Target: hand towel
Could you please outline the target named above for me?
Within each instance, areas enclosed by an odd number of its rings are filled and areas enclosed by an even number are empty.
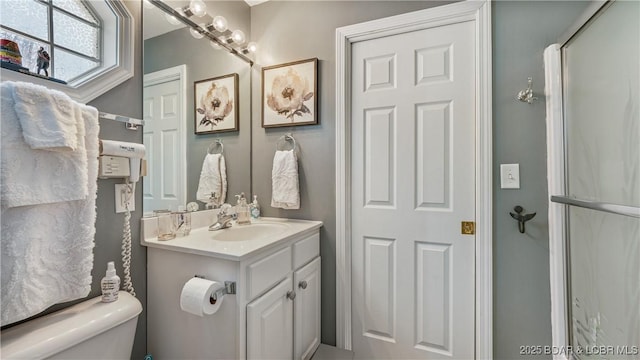
[[[2,256],[0,298],[2,304],[0,322],[2,326],[21,320],[39,313],[54,304],[87,297],[91,289],[95,227],[99,146],[98,141],[99,126],[98,119],[98,111],[94,108],[81,105],[80,109],[85,135],[81,141],[86,150],[87,177],[86,184],[88,195],[85,199],[47,204],[24,206],[9,208],[2,206],[0,219],[2,236],[0,242]],[[2,156],[5,156],[6,138],[3,113]],[[41,172],[37,176],[53,180],[54,174]],[[25,145],[24,151],[35,157],[34,153],[43,150],[34,150]],[[22,158],[28,159],[26,154]]]
[[[273,162],[272,177],[272,197],[271,206],[286,209],[299,209],[300,202],[297,159],[294,150],[288,150],[286,151],[276,151]]]
[[[81,123],[79,106],[69,96],[62,92],[48,89],[42,86],[24,82],[13,82],[6,85],[13,87],[14,108],[20,122],[25,142],[33,149],[41,149],[57,151],[75,151],[78,145],[78,124]]]
[[[226,168],[225,159],[222,154],[207,154],[203,162],[196,196],[197,200],[206,203],[212,203],[215,205],[219,206],[225,203],[227,189]],[[212,202],[211,198],[213,192],[218,196],[217,200]]]
[[[14,95],[19,86],[11,82],[1,82],[0,87],[0,107],[2,111],[2,150],[0,158],[0,191],[1,207],[14,207],[85,199],[88,194],[88,176],[87,151],[85,145],[85,125],[81,118],[81,106],[73,101],[74,113],[76,114],[75,151],[47,151],[30,147],[24,135]],[[39,104],[44,107],[56,105],[50,104]]]

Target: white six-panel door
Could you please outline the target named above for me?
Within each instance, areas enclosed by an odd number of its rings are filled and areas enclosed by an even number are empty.
[[[475,221],[475,31],[474,22],[469,21],[354,43],[352,49],[351,137],[352,305],[352,329],[353,349],[357,358],[376,359],[474,359],[474,235],[461,234],[461,223]]]
[[[144,86],[144,118],[145,122],[143,140],[146,150],[147,165],[148,173],[143,179],[143,208],[145,212],[161,209],[168,209],[177,210],[178,205],[185,205],[186,195],[186,185],[184,177],[186,173],[186,153],[184,141],[185,121],[183,117],[183,96],[181,92],[180,80],[169,80]],[[153,74],[146,74],[145,81],[149,77],[153,78]]]

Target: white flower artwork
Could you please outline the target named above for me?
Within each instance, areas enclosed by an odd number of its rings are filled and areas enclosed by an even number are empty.
[[[262,68],[262,113],[262,127],[275,127],[317,124],[317,58],[305,60]]]
[[[198,81],[194,83],[195,120],[195,134],[201,134],[234,131],[239,130],[238,125],[238,74],[234,74]]]

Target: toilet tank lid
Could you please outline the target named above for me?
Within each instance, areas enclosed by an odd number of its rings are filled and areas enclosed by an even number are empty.
[[[127,292],[121,291],[117,301],[109,303],[101,303],[101,297],[96,297],[53,313],[37,318],[2,331],[0,335],[1,346],[0,351],[3,359],[17,358],[26,359],[35,359],[48,357],[73,346],[138,316],[142,310],[141,303]]]

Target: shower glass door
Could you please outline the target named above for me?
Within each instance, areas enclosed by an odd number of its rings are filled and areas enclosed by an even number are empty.
[[[565,196],[552,196],[552,201],[565,203],[565,251],[566,255],[568,331],[569,343],[574,349],[572,356],[583,359],[640,359],[640,236],[640,122],[639,118],[640,40],[640,1],[612,1],[603,7],[571,38],[561,47],[564,114],[565,182]]]

